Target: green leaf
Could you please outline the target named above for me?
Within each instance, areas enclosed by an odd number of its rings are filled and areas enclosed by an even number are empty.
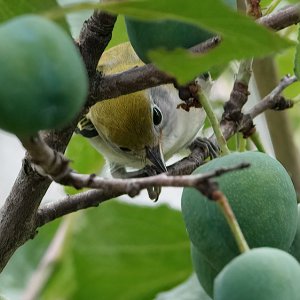
[[[232,60],[237,59],[249,58],[255,56],[261,57],[278,51],[293,45],[293,43],[282,38],[264,27],[257,24],[251,19],[232,10],[220,0],[199,1],[189,0],[174,0],[170,1],[154,0],[147,0],[143,1],[133,1],[103,4],[103,9],[116,13],[120,13],[140,18],[149,19],[161,19],[163,18],[181,20],[198,26],[221,35],[223,41],[219,46],[205,54],[199,56],[189,53],[185,50],[179,49],[170,52],[163,50],[157,51],[150,53],[150,57],[160,68],[176,77],[180,83],[187,82],[199,74],[208,70],[214,66],[227,63]]]
[[[66,152],[66,156],[71,162],[70,164],[71,168],[82,174],[96,174],[100,172],[104,165],[105,161],[101,154],[93,148],[87,139],[78,134],[74,134],[67,148]],[[65,189],[66,193],[71,194],[75,194],[81,191],[74,188],[66,186]]]
[[[300,28],[299,26],[298,39],[298,43],[296,49],[294,65],[294,70],[296,77],[297,75],[298,80],[300,80]]]
[[[30,240],[18,249],[12,257],[8,263],[4,270],[1,274],[0,281],[0,294],[10,299],[19,299],[31,276],[35,270],[45,251],[49,245],[58,227],[60,221],[55,221],[41,228],[36,236],[33,240]]]
[[[153,299],[158,292],[169,289],[186,279],[192,272],[190,257],[189,243],[180,212],[172,210],[165,206],[154,208],[146,208],[124,204],[112,201],[103,204],[100,208],[83,211],[76,215],[76,219],[73,223],[73,231],[60,263],[57,267],[56,271],[39,299],[70,299],[74,300],[95,299],[111,299],[134,300]],[[68,272],[64,271],[66,267]]]
[[[124,18],[123,16],[118,16],[117,20],[114,27],[111,41],[109,43],[107,48],[105,49],[108,49],[115,46],[128,41],[128,37],[126,31],[125,23]]]
[[[104,159],[98,151],[93,147],[91,145],[87,139],[78,134],[74,134],[70,142],[66,151],[66,155],[71,161],[71,167],[75,170],[80,173],[88,174],[93,173],[97,173],[101,170],[105,163]]]
[[[26,14],[37,14],[52,9],[59,8],[59,6],[55,0],[29,0],[31,1],[25,0],[0,0],[0,23],[19,15]],[[67,30],[70,28],[64,18],[59,18],[57,21],[61,26]]]

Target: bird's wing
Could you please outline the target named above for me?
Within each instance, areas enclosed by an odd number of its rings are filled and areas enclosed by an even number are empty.
[[[75,129],[75,133],[80,134],[85,137],[87,138],[91,138],[95,137],[99,135],[96,129],[91,121],[85,116],[82,118],[77,125],[77,128]]]

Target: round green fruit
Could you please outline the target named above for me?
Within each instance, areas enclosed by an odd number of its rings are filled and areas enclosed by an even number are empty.
[[[300,261],[300,204],[298,204],[298,222],[296,234],[292,244],[290,248],[289,253],[293,255],[298,261],[299,263]]]
[[[215,280],[214,289],[214,300],[264,300],[296,300],[300,299],[300,267],[298,262],[290,255],[284,251],[272,248],[258,248],[249,251],[237,257],[228,264],[220,273]]]
[[[297,209],[296,194],[291,179],[282,165],[276,160],[265,154],[258,152],[244,152],[242,153],[235,153],[215,159],[198,168],[194,173],[199,174],[225,167],[234,166],[243,162],[252,163],[249,168],[228,173],[216,178],[220,189],[227,197],[230,204],[248,243],[251,248],[265,246],[288,250],[295,236],[297,225]],[[184,221],[190,238],[193,244],[212,266],[215,270],[219,271],[232,259],[240,253],[230,229],[218,205],[193,188],[185,188],[182,195],[181,204]]]
[[[79,53],[74,44],[73,40],[54,23],[41,17],[32,15],[28,15],[12,19],[0,26],[0,63],[1,67],[0,78],[0,127],[20,136],[25,136],[33,134],[39,130],[54,128],[59,128],[68,124],[80,110],[86,99],[88,88],[87,74],[82,60]]]
[[[196,26],[178,21],[170,20],[144,21],[128,17],[125,17],[126,26],[129,39],[135,51],[141,60],[146,63],[151,62],[148,56],[148,52],[157,48],[163,48],[170,50],[177,48],[189,48],[207,40],[213,36],[213,34]],[[234,8],[236,8],[236,0],[224,0],[225,3]]]
[[[213,297],[213,288],[214,280],[218,273],[205,258],[195,247],[191,242],[191,252],[192,262],[195,272],[200,283],[203,288],[207,294],[211,297]]]

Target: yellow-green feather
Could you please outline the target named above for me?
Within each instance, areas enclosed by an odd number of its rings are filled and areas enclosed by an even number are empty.
[[[151,109],[146,90],[99,102],[92,106],[87,116],[92,122],[99,133],[115,144],[121,147],[125,147],[135,151],[138,151],[154,144],[154,138],[153,134]],[[104,75],[115,74],[130,69],[134,67],[143,65],[143,63],[137,56],[129,43],[125,43],[112,48],[104,53],[100,61],[98,68]]]
[[[89,115],[98,132],[100,132],[111,141],[119,146],[128,148],[136,151],[141,150],[147,145],[153,144],[151,113],[150,107],[144,91],[142,92],[138,92],[130,95],[122,96],[112,100],[99,102],[91,109]]]

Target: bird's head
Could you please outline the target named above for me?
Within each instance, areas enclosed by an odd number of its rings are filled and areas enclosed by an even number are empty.
[[[163,115],[159,107],[152,102],[147,90],[127,95],[121,96],[117,98],[99,102],[90,109],[88,116],[103,140],[119,154],[126,157],[132,161],[137,160],[144,162],[150,161],[154,165],[162,172],[167,172],[161,147],[162,127]]]

